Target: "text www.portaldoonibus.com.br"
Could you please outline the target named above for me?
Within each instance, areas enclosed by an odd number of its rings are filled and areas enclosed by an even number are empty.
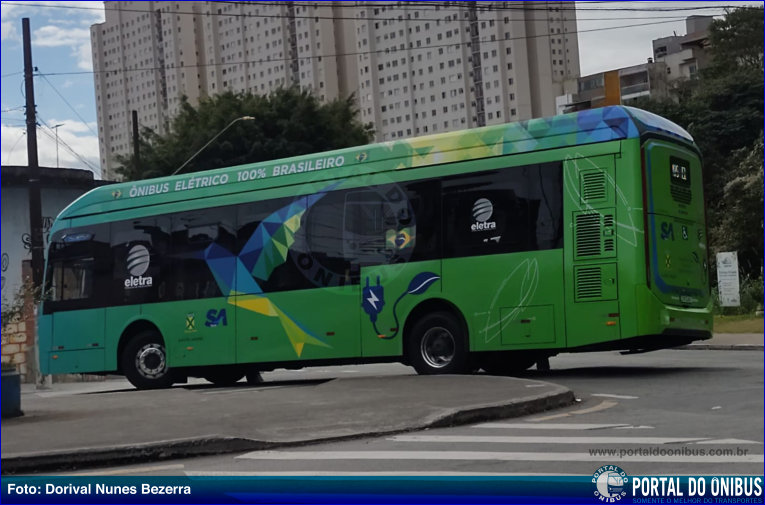
[[[686,447],[664,448],[666,447],[635,447],[631,448],[605,448],[589,449],[590,456],[608,458],[622,458],[654,456],[652,457],[677,456],[710,457],[731,456],[745,456],[749,454],[749,449],[737,447],[733,448],[708,448]]]

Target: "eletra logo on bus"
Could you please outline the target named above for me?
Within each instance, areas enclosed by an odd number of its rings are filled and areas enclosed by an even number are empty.
[[[496,229],[496,222],[488,221],[491,217],[493,213],[493,205],[491,201],[485,198],[479,198],[474,204],[472,210],[472,214],[475,221],[471,226],[471,231],[476,232],[492,230]]]
[[[127,289],[149,287],[153,285],[153,279],[151,276],[143,277],[150,265],[150,251],[143,245],[138,244],[133,246],[129,251],[126,260],[126,267],[130,277],[124,280],[124,287]]]

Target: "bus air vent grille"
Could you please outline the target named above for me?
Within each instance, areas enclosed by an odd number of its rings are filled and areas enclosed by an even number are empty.
[[[578,301],[584,300],[597,299],[602,297],[602,272],[600,267],[589,267],[585,268],[577,268],[575,273],[576,299]]]
[[[604,171],[589,171],[581,173],[581,184],[582,200],[585,202],[589,202],[601,200],[605,200],[607,195],[606,192],[606,179]]]
[[[613,237],[615,232],[614,225],[615,223],[614,216],[610,214],[603,215],[603,224],[604,232],[608,232],[607,238],[604,238],[603,245],[603,253],[611,253],[615,251],[615,240]]]
[[[575,253],[577,257],[593,256],[601,254],[601,215],[597,213],[592,213],[588,214],[580,214],[576,216],[575,225]]]

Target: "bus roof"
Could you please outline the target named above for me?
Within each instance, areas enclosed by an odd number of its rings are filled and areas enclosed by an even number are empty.
[[[684,129],[664,118],[636,108],[621,106],[610,106],[551,117],[359,146],[337,150],[193,173],[111,185],[97,188],[80,197],[61,212],[58,219],[69,218],[189,199],[249,191],[379,172],[565,147],[638,137],[646,133],[660,133],[691,144],[694,140]]]

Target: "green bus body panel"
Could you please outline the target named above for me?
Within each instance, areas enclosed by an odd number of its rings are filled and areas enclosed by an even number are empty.
[[[402,357],[405,331],[411,313],[424,303],[446,303],[459,309],[468,329],[470,351],[547,350],[554,352],[648,335],[660,342],[663,333],[673,330],[711,332],[707,275],[687,260],[697,257],[707,264],[700,165],[691,136],[665,119],[629,107],[610,107],[548,118],[391,142],[206,172],[102,187],[85,194],[64,210],[53,225],[52,234],[73,227],[324,192],[328,186],[344,190],[546,163],[562,163],[563,248],[359,267],[359,284],[292,291],[268,292],[247,288],[250,271],[231,270],[230,289],[217,297],[42,314],[38,320],[42,373],[117,371],[120,339],[131,324],[146,321],[157,327],[165,339],[170,367],[366,358]],[[693,203],[678,205],[668,183],[668,158],[685,160],[691,179]],[[694,241],[661,239],[663,222],[695,235]],[[643,177],[647,178],[647,214],[643,206]],[[669,254],[670,268],[659,261]],[[692,291],[700,294],[691,302]]]
[[[445,298],[453,301],[462,311],[466,319],[471,337],[471,351],[480,351],[549,348],[561,348],[566,346],[564,316],[564,297],[560,280],[563,275],[563,255],[560,249],[515,253],[493,257],[476,257],[445,260],[443,265]],[[554,324],[550,327],[558,330],[542,341],[527,342],[503,340],[503,330],[523,319],[532,317],[523,307],[549,306],[553,308]]]
[[[649,188],[648,229],[652,287],[659,299],[668,304],[677,305],[683,304],[694,307],[705,307],[710,299],[707,258],[707,250],[701,165],[699,159],[686,149],[664,141],[652,140],[644,146],[646,154],[646,182]],[[671,174],[673,160],[678,167],[687,163],[687,179],[682,183],[674,183]]]
[[[60,218],[107,212],[133,207],[162,205],[175,201],[187,202],[217,194],[233,194],[269,188],[397,170],[452,163],[515,154],[639,137],[643,131],[661,132],[687,143],[693,142],[691,136],[676,125],[658,116],[634,108],[614,106],[551,117],[375,144],[279,160],[137,182],[117,184],[94,189],[76,200],[60,213]]]

